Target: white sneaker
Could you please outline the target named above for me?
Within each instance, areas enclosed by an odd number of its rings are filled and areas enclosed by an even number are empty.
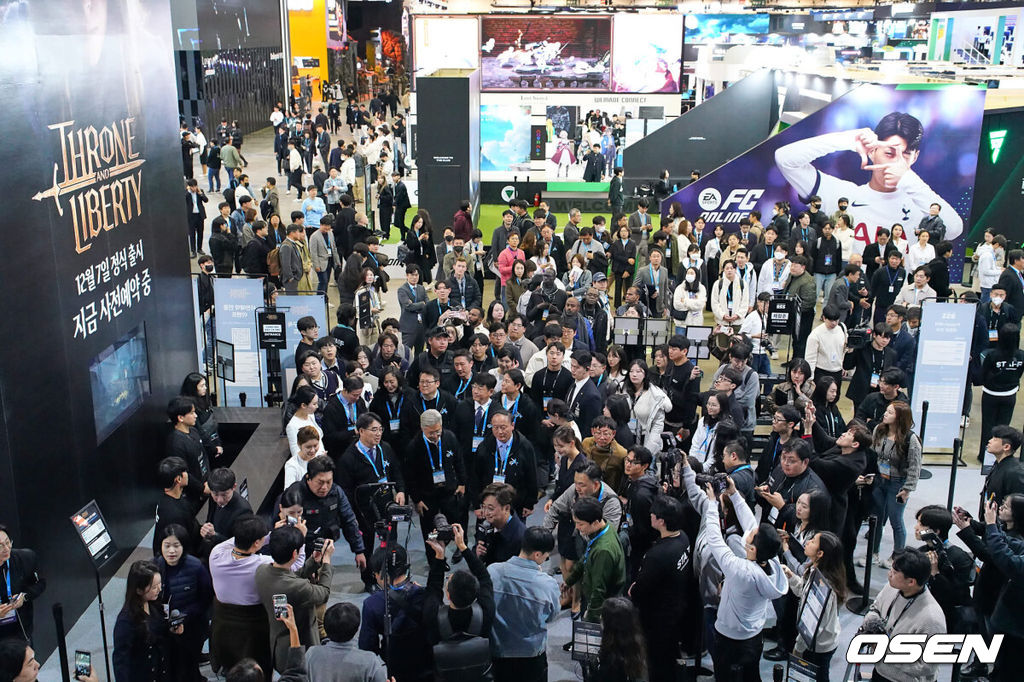
[[[882,560],[878,560],[878,556],[876,554],[875,559],[876,564],[881,568],[888,569],[892,567],[892,557]]]

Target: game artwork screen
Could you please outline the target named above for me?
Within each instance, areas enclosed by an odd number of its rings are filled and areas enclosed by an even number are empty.
[[[94,419],[97,436],[97,443],[101,442],[130,417],[143,403],[145,396],[150,393],[150,379],[145,328],[143,323],[97,355],[90,364],[90,382],[92,391]]]

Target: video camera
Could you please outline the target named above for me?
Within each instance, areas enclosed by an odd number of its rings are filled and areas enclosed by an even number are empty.
[[[672,482],[672,475],[676,466],[681,463],[684,455],[679,448],[673,447],[661,452],[658,456],[659,478],[659,483],[667,483],[671,488]]]
[[[706,485],[711,484],[717,496],[721,496],[728,487],[728,474],[719,472],[712,474],[696,474],[695,479],[697,485],[703,489]]]
[[[451,524],[443,513],[437,513],[434,518],[434,529],[428,535],[428,539],[442,543],[446,543],[454,541],[454,532]]]
[[[847,336],[847,347],[852,351],[858,350],[866,346],[871,341],[871,330],[865,327],[858,327],[849,330]]]

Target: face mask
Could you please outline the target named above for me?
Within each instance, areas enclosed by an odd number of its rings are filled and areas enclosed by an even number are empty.
[[[991,296],[990,300],[993,304],[997,305],[997,306],[1002,304],[1004,300],[1004,298],[1003,297]]]
[[[204,265],[204,270],[209,273],[214,271],[214,266],[212,265],[206,265],[205,267]]]
[[[685,275],[686,282],[690,283],[694,282],[696,278],[694,274],[693,273],[689,273]]]
[[[776,250],[774,254],[774,258],[777,260],[785,260],[787,253]]]
[[[464,247],[460,246],[454,246],[454,251],[457,253],[462,253]]]

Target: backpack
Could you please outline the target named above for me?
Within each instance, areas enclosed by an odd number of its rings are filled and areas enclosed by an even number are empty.
[[[260,215],[262,216],[263,220],[268,221],[273,212],[273,208],[271,204],[268,199],[265,198],[260,201],[259,206]]]
[[[268,272],[269,276],[276,277],[280,276],[281,271],[280,258],[280,247],[276,247],[267,253],[266,261],[268,268]]]
[[[467,632],[454,633],[450,624],[448,606],[438,610],[438,626],[440,637],[439,643],[433,646],[434,679],[440,682],[489,682],[493,680],[489,639],[481,635],[483,628],[483,613],[480,604],[475,602],[472,606],[470,623]]]

